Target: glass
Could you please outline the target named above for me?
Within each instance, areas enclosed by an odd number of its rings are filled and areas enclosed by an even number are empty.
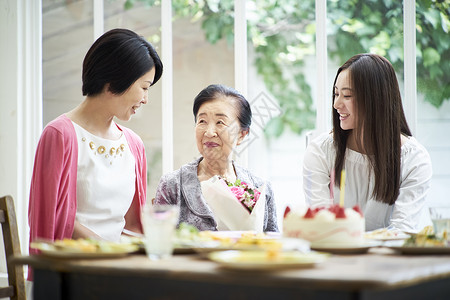
[[[450,231],[450,206],[444,207],[445,206],[442,206],[438,207],[431,207],[429,208],[430,214],[433,224],[435,234],[440,237],[442,236],[448,239],[448,234]]]
[[[167,258],[171,256],[173,251],[173,242],[176,226],[178,222],[179,210],[179,206],[169,205],[153,205],[149,204],[144,207],[142,217],[144,233],[144,240],[147,256],[152,260],[157,260]]]

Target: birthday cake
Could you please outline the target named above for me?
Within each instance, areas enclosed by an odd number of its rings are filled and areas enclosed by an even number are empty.
[[[286,237],[292,237],[304,239],[311,242],[311,247],[327,246],[329,245],[338,246],[357,245],[362,243],[365,230],[365,220],[358,206],[351,208],[343,208],[338,205],[334,205],[330,207],[311,208],[300,210],[291,211],[289,207],[286,208],[283,222],[283,235]]]

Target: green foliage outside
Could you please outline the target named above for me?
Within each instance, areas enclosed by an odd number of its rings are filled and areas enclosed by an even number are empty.
[[[299,134],[304,130],[314,128],[315,114],[310,87],[305,78],[308,72],[304,67],[304,60],[314,59],[315,49],[315,0],[260,0],[247,2],[248,38],[256,54],[254,64],[268,89],[277,100],[283,112],[280,116],[272,119],[265,128],[266,137],[278,137],[287,129]],[[389,59],[392,63],[398,74],[403,74],[403,8],[402,1],[392,0],[349,0],[345,1],[329,0],[327,4],[328,21],[327,27],[329,57],[340,65],[355,54],[365,52],[377,53]],[[423,94],[426,100],[439,109],[443,102],[450,99],[450,1],[440,0],[416,0],[417,80],[419,93]],[[234,0],[173,0],[174,18],[185,17],[200,22],[208,41],[213,44],[224,38],[232,45],[234,37]],[[143,2],[150,6],[159,5],[161,1],[149,0],[127,0],[124,8],[129,8],[138,2]]]

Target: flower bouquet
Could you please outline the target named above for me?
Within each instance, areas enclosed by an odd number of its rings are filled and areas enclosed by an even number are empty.
[[[217,229],[222,230],[244,231],[249,230],[259,232],[263,231],[265,207],[265,185],[258,187],[257,189],[250,186],[246,183],[239,180],[233,183],[217,176],[215,176],[210,179],[201,183],[203,196],[213,213],[214,217],[218,224]]]
[[[257,189],[249,187],[247,183],[237,179],[234,183],[230,182],[223,178],[219,178],[225,182],[238,201],[241,202],[244,207],[251,213],[260,197],[260,193]]]

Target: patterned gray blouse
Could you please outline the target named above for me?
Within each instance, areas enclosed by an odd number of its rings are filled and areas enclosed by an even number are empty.
[[[180,208],[180,214],[179,223],[184,222],[193,225],[202,231],[207,230],[217,230],[217,223],[202,194],[200,183],[197,176],[198,165],[203,158],[201,157],[192,162],[183,166],[179,169],[164,175],[161,178],[156,193],[155,204],[163,204],[178,205]],[[277,222],[276,209],[273,192],[270,183],[263,180],[253,175],[247,170],[238,166],[233,162],[237,178],[257,188],[266,183],[266,206],[264,218],[264,232],[279,232]]]

